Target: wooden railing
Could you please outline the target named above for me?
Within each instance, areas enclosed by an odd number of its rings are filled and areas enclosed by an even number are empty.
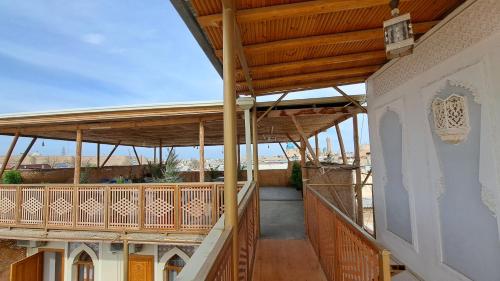
[[[329,281],[338,280],[369,281],[377,280],[382,281],[387,281],[391,280],[390,268],[390,252],[379,245],[371,236],[358,226],[348,217],[312,187],[306,185],[305,192],[305,197],[306,225],[308,237],[319,259],[324,272]]]
[[[255,189],[255,183],[248,183],[238,194],[239,220],[238,235],[238,253],[239,257],[238,268],[238,280],[234,280],[232,254],[233,246],[232,229],[224,229],[224,216],[222,216],[210,232],[176,280],[181,281],[250,281],[255,255],[256,245],[258,237],[257,212],[258,199]]]
[[[89,185],[0,185],[0,226],[8,227],[56,229],[145,232],[184,232],[207,233],[222,215],[224,211],[223,183],[166,183],[164,184],[139,184],[109,185],[95,184]],[[243,182],[237,186],[242,189]]]

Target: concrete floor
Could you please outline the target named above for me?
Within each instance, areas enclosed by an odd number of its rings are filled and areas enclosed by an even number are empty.
[[[261,239],[286,240],[296,240],[305,239],[304,210],[302,196],[301,192],[289,187],[275,187],[269,188],[263,187],[260,189],[261,203]]]

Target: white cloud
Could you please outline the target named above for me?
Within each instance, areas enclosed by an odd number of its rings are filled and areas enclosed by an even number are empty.
[[[106,39],[106,38],[103,34],[97,33],[90,33],[83,35],[82,38],[81,38],[83,42],[94,45],[101,45]]]

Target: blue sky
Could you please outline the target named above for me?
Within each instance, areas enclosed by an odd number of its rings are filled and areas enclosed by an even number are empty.
[[[127,0],[109,0],[63,1],[59,0],[21,1],[1,0],[0,5],[0,101],[0,113],[8,113],[94,107],[191,101],[222,100],[222,81],[168,0],[133,1]],[[74,144],[67,142],[45,141],[43,147],[40,141],[32,150],[45,154],[60,154],[63,145],[69,153],[74,150]],[[336,95],[331,88],[318,91],[290,94],[288,99]],[[349,150],[353,133],[349,121],[342,128]],[[260,150],[264,154],[279,154],[279,147],[263,145]],[[6,150],[11,138],[0,136],[0,156]],[[197,152],[190,149],[179,149],[182,158],[196,157]],[[345,88],[352,94],[364,94],[364,87],[359,85]],[[208,148],[208,157],[222,157],[221,148]],[[364,121],[362,143],[368,143],[367,122],[365,117],[359,118]],[[92,145],[85,145],[84,154],[91,155],[96,151]],[[20,153],[29,141],[22,139],[15,153]],[[331,130],[319,138],[323,147],[327,134],[334,135]],[[121,148],[117,153],[128,154],[129,148]],[[140,149],[141,154],[150,155],[151,151]],[[277,99],[271,96],[259,100]]]

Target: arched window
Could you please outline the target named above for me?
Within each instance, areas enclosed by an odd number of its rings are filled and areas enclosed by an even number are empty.
[[[83,251],[75,258],[74,266],[76,267],[77,277],[76,281],[94,281],[94,267],[93,262],[91,258],[87,252]]]
[[[179,256],[178,255],[174,255],[173,257],[168,260],[165,266],[164,271],[164,276],[163,280],[166,281],[176,281],[177,276],[185,265],[185,261]]]

